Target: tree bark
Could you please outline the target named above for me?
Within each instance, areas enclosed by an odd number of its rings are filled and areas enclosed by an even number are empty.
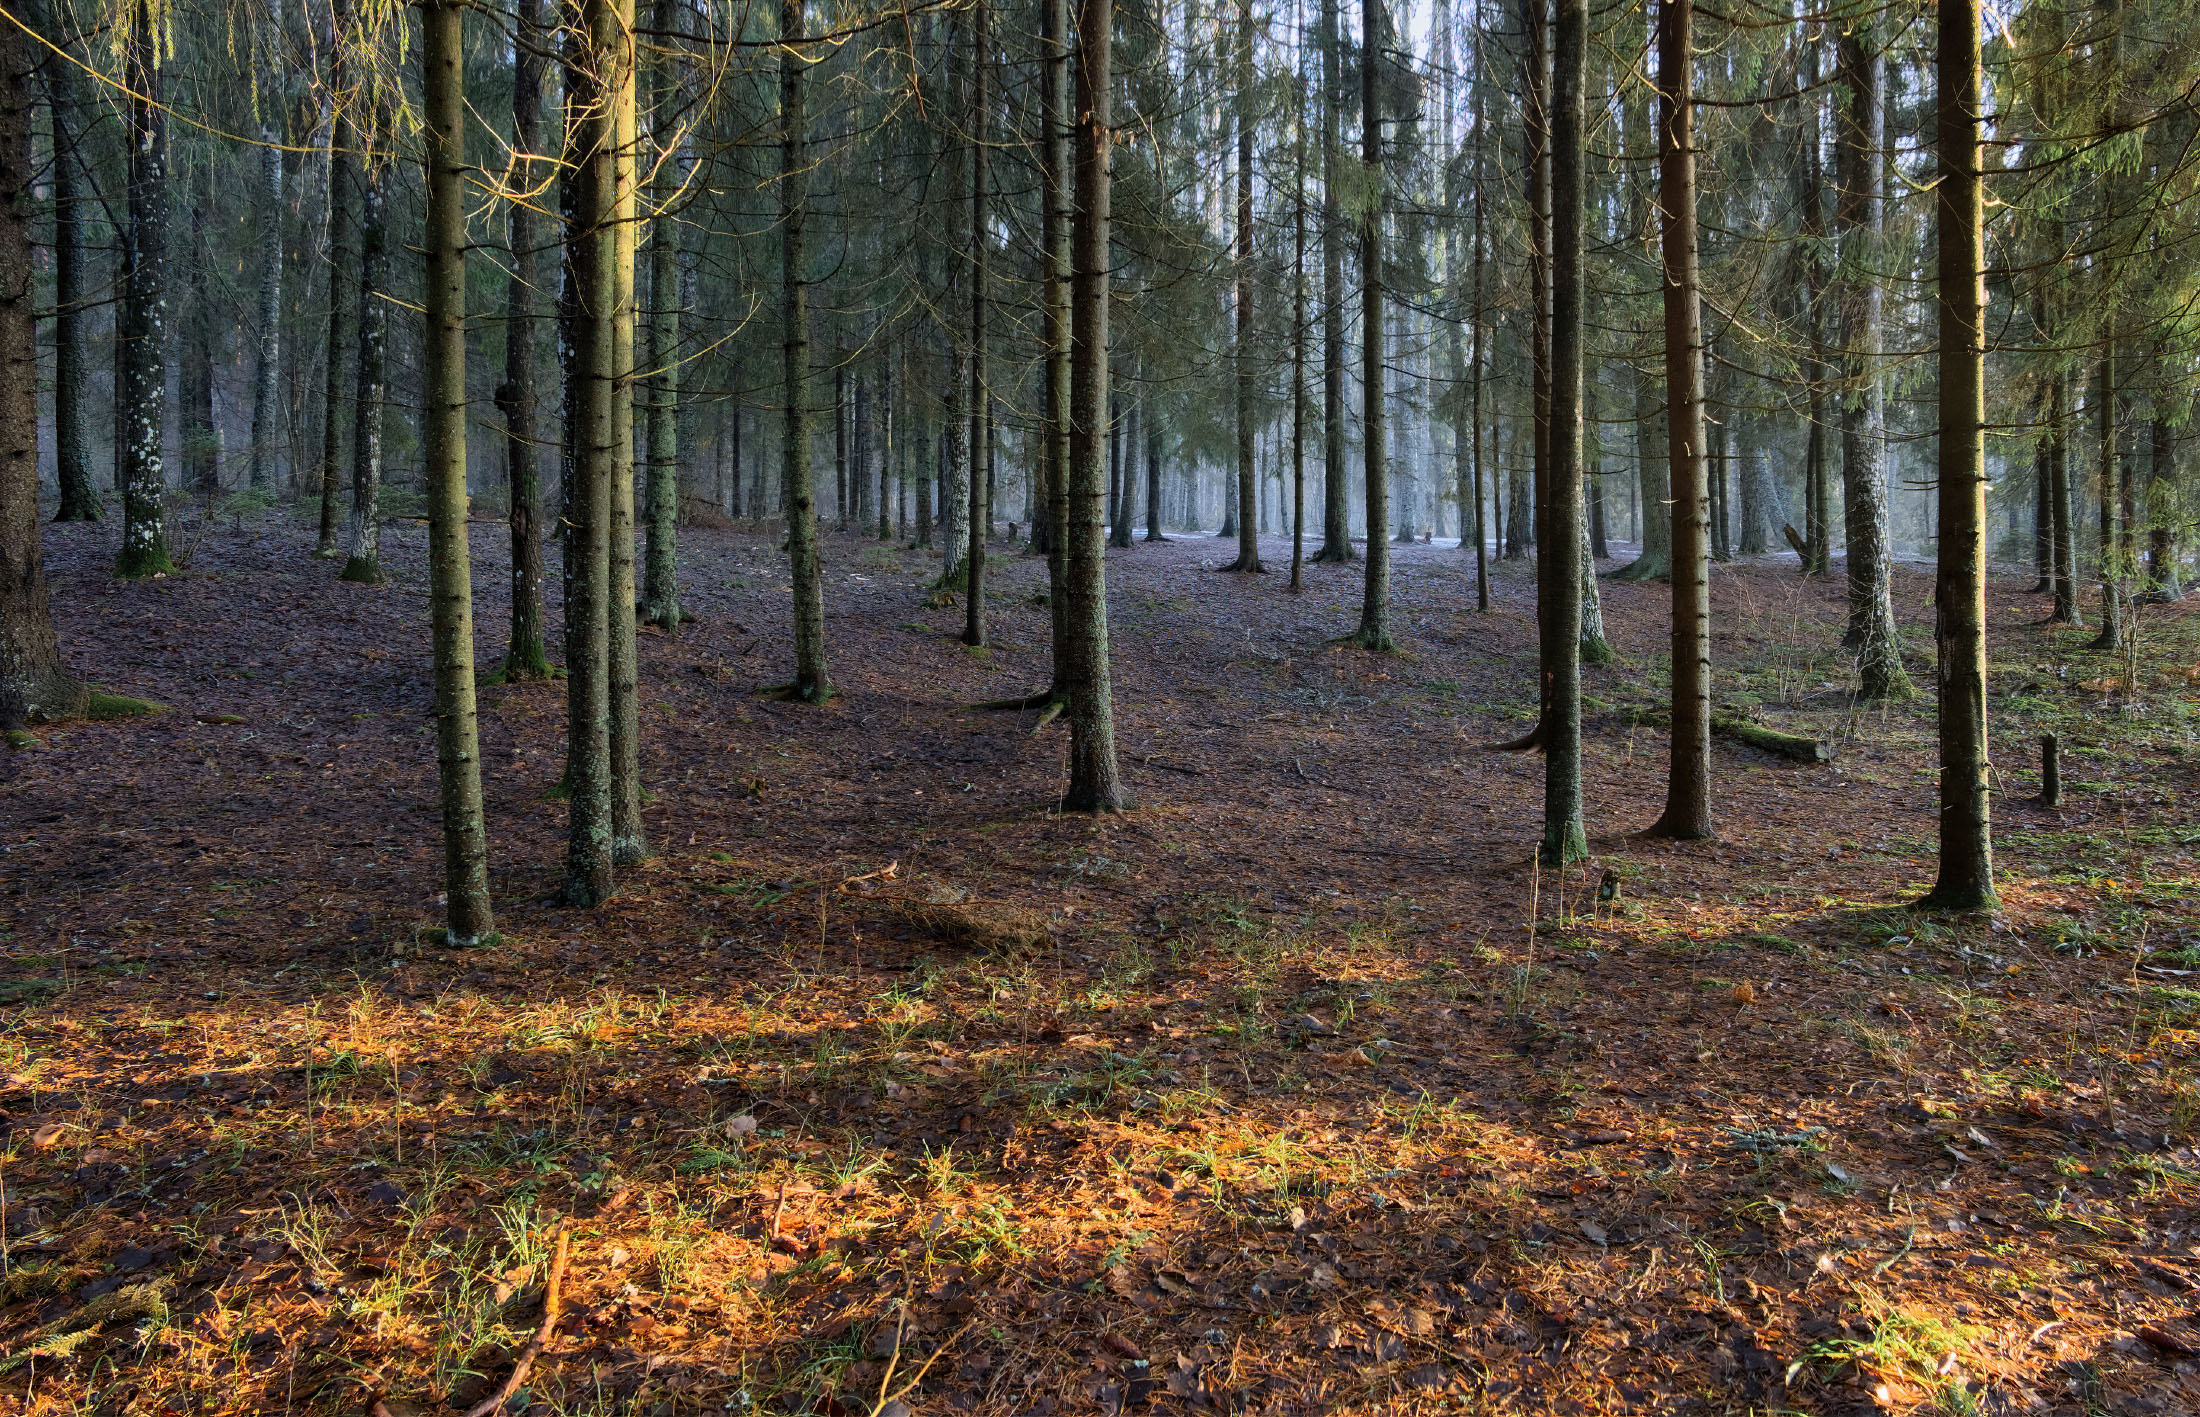
[[[276,485],[281,380],[284,183],[282,136],[276,115],[280,112],[273,83],[274,65],[262,66],[266,81],[260,100],[262,115],[258,206],[257,259],[260,265],[258,299],[258,355],[255,373],[248,486],[264,492]]]
[[[1386,342],[1384,328],[1386,309],[1382,267],[1385,208],[1379,70],[1378,0],[1364,0],[1361,66],[1362,149],[1369,191],[1360,231],[1363,390],[1362,437],[1367,559],[1360,624],[1350,638],[1355,647],[1388,653],[1396,649],[1389,622],[1389,525],[1385,375]]]
[[[156,29],[156,12],[150,0],[130,0],[123,46],[128,143],[129,264],[117,357],[119,420],[117,430],[124,525],[115,574],[122,578],[139,578],[172,572],[164,535],[165,462],[164,445],[168,332],[165,281],[168,214],[167,148],[161,62],[165,38]]]
[[[1129,804],[1119,773],[1115,748],[1102,521],[1109,398],[1110,167],[1114,138],[1112,123],[1112,58],[1113,0],[1077,0],[1075,181],[1072,216],[1071,387],[1066,589],[1069,654],[1065,670],[1071,745],[1064,809],[1095,813],[1119,811]]]
[[[1342,116],[1345,100],[1342,78],[1339,0],[1321,0],[1319,23],[1322,111],[1322,185],[1321,228],[1323,252],[1322,294],[1324,471],[1323,476],[1323,543],[1311,558],[1318,563],[1351,561],[1356,556],[1350,539],[1346,471],[1345,408],[1345,329],[1343,259],[1348,237],[1338,198]]]
[[[1710,715],[1710,620],[1706,436],[1693,105],[1692,0],[1659,0],[1656,25],[1658,104],[1658,200],[1661,235],[1661,285],[1665,350],[1667,462],[1672,500],[1670,528],[1670,588],[1671,740],[1664,811],[1649,833],[1687,841],[1709,837],[1714,831],[1709,808]]]
[[[353,434],[352,501],[348,557],[339,579],[364,584],[380,584],[385,578],[379,562],[379,493],[383,472],[384,415],[387,309],[382,293],[389,286],[390,266],[387,248],[387,158],[369,154],[361,171],[360,256],[355,306],[358,310]]]
[[[423,441],[428,502],[431,617],[434,646],[438,761],[444,847],[447,942],[460,948],[482,943],[493,931],[476,717],[466,463],[466,239],[462,8],[458,0],[422,0],[423,115],[427,198],[426,360]]]
[[[1980,12],[1978,0],[1937,0],[1937,181],[1935,199],[1939,313],[1940,456],[1938,473],[1937,668],[1940,762],[1940,842],[1938,879],[1924,902],[1930,907],[1961,910],[1991,909],[1999,905],[1992,870],[1986,694],[1987,660],[1985,621],[1984,287],[1983,196],[1980,157],[1981,103]]]
[[[991,455],[990,392],[988,380],[988,254],[991,241],[988,198],[991,97],[991,27],[987,0],[975,0],[971,13],[970,93],[971,177],[969,197],[971,260],[969,435],[971,455],[969,531],[966,558],[964,643],[974,647],[985,646],[985,542],[992,514],[989,481]]]
[[[1583,540],[1583,304],[1582,237],[1585,197],[1582,159],[1584,82],[1588,20],[1585,0],[1556,0],[1549,117],[1552,231],[1552,286],[1549,504],[1543,522],[1546,543],[1539,552],[1540,654],[1544,688],[1540,743],[1545,755],[1544,827],[1540,853],[1546,865],[1560,865],[1588,854],[1583,825],[1580,730]]]
[[[808,213],[808,158],[806,154],[805,74],[810,62],[800,49],[806,23],[804,0],[782,0],[780,65],[782,140],[781,176],[783,389],[785,412],[783,482],[793,596],[793,629],[796,663],[790,697],[820,705],[834,694],[827,667],[820,547],[815,514],[810,442],[806,224]]]
[[[649,234],[651,311],[649,320],[647,445],[648,455],[644,618],[668,634],[678,633],[682,615],[678,590],[677,529],[680,494],[680,353],[683,306],[680,223],[670,209],[687,181],[692,156],[678,128],[677,116],[684,58],[663,57],[659,61],[655,100],[655,178]],[[672,0],[656,0],[653,24],[662,42],[680,42],[685,7]],[[848,508],[844,491],[840,509],[845,526]]]
[[[501,673],[507,683],[549,678],[545,638],[542,490],[537,445],[536,407],[539,400],[535,319],[543,268],[535,217],[537,177],[542,141],[540,108],[545,62],[540,50],[547,41],[541,0],[519,0],[513,103],[513,147],[516,155],[511,178],[525,198],[506,202],[508,240],[512,265],[506,305],[505,377],[495,396],[504,423],[508,481],[511,605],[508,648]]]
[[[357,237],[352,203],[359,180],[357,144],[352,115],[353,94],[349,90],[351,66],[345,60],[353,9],[349,0],[334,0],[328,78],[331,108],[327,155],[328,187],[329,310],[326,329],[319,517],[316,556],[336,556],[340,499],[348,457],[346,433],[352,419],[351,380],[355,370]]]
[[[637,313],[636,268],[639,244],[638,129],[638,46],[635,0],[617,0],[619,40],[609,75],[613,147],[612,393],[607,632],[609,691],[608,743],[611,766],[614,865],[632,865],[651,855],[641,813],[639,683],[637,608],[635,393]]]
[[[84,78],[76,60],[83,48],[70,31],[65,8],[55,3],[46,10],[55,51],[44,54],[42,66],[53,139],[52,179],[54,219],[55,314],[54,414],[56,469],[60,502],[55,521],[97,521],[104,510],[91,473],[89,432],[84,407],[89,365],[87,303],[90,296],[90,256],[84,211],[91,184],[81,144],[91,118],[84,96]]]
[[[1042,149],[1043,389],[1042,510],[1048,526],[1049,611],[1052,634],[1052,691],[1058,696],[1066,693],[1065,667],[1073,657],[1068,618],[1067,562],[1069,505],[1067,487],[1072,434],[1072,156],[1074,137],[1071,14],[1069,0],[1039,0],[1041,12],[1043,145]]]
[[[1236,138],[1234,292],[1235,327],[1232,348],[1236,458],[1235,499],[1238,556],[1225,570],[1241,573],[1263,573],[1257,546],[1259,514],[1255,456],[1253,313],[1254,249],[1253,211],[1254,25],[1251,0],[1237,0],[1234,120]]]
[[[0,25],[0,730],[17,731],[29,723],[78,716],[85,708],[86,692],[63,665],[52,618],[41,548],[33,263],[30,223],[34,174],[31,134],[31,82],[41,58],[29,34],[13,23]]]

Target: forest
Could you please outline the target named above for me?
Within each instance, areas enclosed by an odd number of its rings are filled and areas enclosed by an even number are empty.
[[[2200,11],[2175,0],[733,0],[0,0],[0,1417],[1201,1413],[2160,1415],[2200,1413],[2200,508]]]

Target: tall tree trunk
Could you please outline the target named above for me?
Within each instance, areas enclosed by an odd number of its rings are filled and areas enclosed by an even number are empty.
[[[389,287],[390,265],[387,247],[387,158],[369,153],[361,171],[360,260],[355,304],[358,311],[354,411],[351,521],[348,558],[339,579],[365,584],[379,584],[386,578],[379,564],[379,494],[384,468],[384,402],[386,391],[387,304],[382,294]]]
[[[617,81],[614,68],[623,39],[618,0],[583,0],[579,30],[568,39],[565,94],[569,160],[564,180],[572,195],[566,259],[571,331],[567,386],[570,448],[565,481],[565,620],[568,715],[566,783],[570,806],[564,902],[589,908],[607,899],[613,891],[614,869],[610,719],[609,617],[632,608],[611,605],[609,572],[612,477],[614,464],[615,308],[616,130],[610,107]]]
[[[991,436],[987,336],[988,301],[988,253],[991,241],[988,196],[991,98],[991,34],[988,0],[975,0],[971,13],[970,93],[971,179],[969,198],[971,257],[969,432],[971,456],[969,532],[966,559],[964,644],[976,647],[986,644],[984,595],[985,543],[992,513],[990,480]]]
[[[259,167],[257,258],[260,265],[258,299],[258,354],[254,380],[249,486],[263,492],[276,485],[281,379],[284,176],[278,101],[273,82],[274,64],[263,64],[264,84],[260,100],[261,110]]]
[[[1067,694],[1065,668],[1075,656],[1069,633],[1067,583],[1069,522],[1068,478],[1072,436],[1072,158],[1075,130],[1069,0],[1038,0],[1041,10],[1043,147],[1042,154],[1043,369],[1042,497],[1048,528],[1049,607],[1052,638],[1051,691],[1057,698]]]
[[[1482,419],[1485,323],[1485,125],[1486,109],[1480,71],[1483,32],[1478,21],[1476,46],[1472,253],[1473,321],[1470,396],[1470,453],[1472,465],[1473,531],[1475,542],[1477,610],[1485,613],[1490,609],[1488,560],[1489,542],[1484,512],[1486,501]],[[1491,444],[1494,449],[1496,437],[1491,429]]]
[[[1369,651],[1388,652],[1396,649],[1389,622],[1389,523],[1385,376],[1387,303],[1382,270],[1385,209],[1380,92],[1380,0],[1364,0],[1361,67],[1362,148],[1369,190],[1360,233],[1363,389],[1362,435],[1367,557],[1360,624],[1351,637],[1352,644]]]
[[[466,456],[466,303],[462,7],[458,0],[422,0],[423,125],[425,142],[427,263],[423,443],[429,518],[429,561],[439,775],[444,845],[447,942],[456,948],[484,942],[495,930],[487,872],[487,851],[476,718]]]
[[[1346,471],[1345,408],[1345,329],[1343,259],[1348,238],[1339,200],[1343,90],[1339,0],[1320,0],[1319,41],[1321,52],[1323,285],[1322,290],[1324,463],[1323,542],[1312,558],[1316,562],[1349,562],[1355,555],[1350,537]]]
[[[2124,598],[2122,582],[2125,570],[2120,558],[2118,471],[2120,460],[2118,414],[2118,363],[2115,337],[2111,334],[2104,340],[2095,368],[2093,400],[2097,432],[2096,483],[2099,528],[2098,559],[2101,600],[2101,626],[2091,646],[2097,650],[2118,650],[2124,643]]]
[[[1885,59],[1873,10],[1850,16],[1838,42],[1839,88],[1847,94],[1846,111],[1837,111],[1836,136],[1837,193],[1835,214],[1841,250],[1838,304],[1844,397],[1841,419],[1842,465],[1849,619],[1843,643],[1856,653],[1863,695],[1873,699],[1908,699],[1913,691],[1903,664],[1893,615],[1884,453],[1885,429],[1878,359],[1882,340],[1883,293],[1875,273],[1880,267],[1884,213]]]
[[[680,352],[683,306],[680,220],[669,210],[686,183],[692,158],[678,127],[678,100],[685,57],[659,59],[654,109],[655,177],[649,233],[651,311],[649,320],[647,445],[648,455],[644,618],[668,634],[677,633],[682,617],[678,587],[676,543],[680,492]],[[673,0],[656,0],[654,23],[660,42],[680,43],[686,7]],[[849,502],[844,490],[840,508],[845,527]]]
[[[1828,364],[1825,324],[1825,273],[1821,253],[1825,233],[1820,100],[1818,93],[1820,41],[1806,32],[1797,38],[1805,53],[1801,77],[1807,116],[1801,173],[1804,286],[1802,293],[1808,350],[1802,367],[1807,396],[1805,462],[1805,533],[1801,558],[1803,575],[1816,578],[1830,575],[1830,480],[1827,475],[1827,428],[1826,383]]]
[[[2083,622],[2078,607],[2075,561],[2075,533],[2070,472],[2069,388],[2068,375],[2059,369],[2051,374],[2049,382],[2051,555],[2053,602],[2048,623],[2074,626]]]
[[[122,327],[118,337],[118,445],[124,524],[115,572],[120,578],[139,578],[172,572],[164,535],[165,462],[164,455],[168,329],[165,282],[168,215],[167,148],[161,62],[166,40],[156,27],[156,16],[167,16],[148,0],[132,0],[127,13],[123,49],[128,137],[129,262]]]
[[[190,195],[191,218],[184,243],[184,298],[179,334],[182,347],[178,383],[178,415],[183,486],[209,501],[220,494],[220,441],[214,413],[214,315],[208,295],[208,268],[213,258],[206,239],[214,202],[211,165],[202,165],[184,185]]]
[[[353,10],[349,0],[334,0],[328,79],[331,105],[327,151],[329,282],[329,306],[324,352],[324,385],[319,518],[315,555],[333,558],[338,552],[339,503],[348,460],[346,435],[352,420],[351,379],[355,371],[357,238],[353,205],[359,178],[356,131],[352,118],[351,66],[346,60]]]
[[[508,649],[501,672],[507,683],[549,678],[545,638],[542,491],[536,440],[538,391],[535,316],[543,267],[533,198],[506,203],[507,230],[512,266],[506,305],[505,376],[495,395],[504,424],[508,479],[511,606]],[[540,107],[545,62],[540,50],[547,41],[542,0],[519,0],[513,99],[513,182],[522,193],[534,193],[542,142]]]
[[[1232,349],[1236,459],[1235,491],[1238,556],[1225,570],[1242,573],[1262,573],[1257,540],[1259,514],[1254,445],[1255,434],[1253,321],[1254,241],[1253,219],[1254,25],[1251,0],[1237,0],[1234,119],[1236,136],[1234,301],[1235,327]]]
[[[1692,0],[1659,0],[1656,25],[1658,104],[1658,200],[1661,234],[1661,284],[1665,351],[1667,462],[1672,496],[1670,578],[1671,739],[1665,808],[1650,834],[1689,841],[1713,835],[1708,786],[1710,751],[1710,613],[1703,344],[1699,283],[1698,227],[1693,114]]]
[[[41,60],[31,36],[16,24],[0,24],[0,730],[17,731],[28,723],[72,717],[85,709],[86,689],[69,675],[60,656],[43,567],[39,506],[38,414],[36,404],[35,297],[30,220],[34,208],[31,103],[31,82]]]
[[[1960,911],[1998,906],[1992,868],[1986,698],[1987,656],[1985,628],[1984,273],[1980,27],[1979,0],[1937,0],[1937,154],[1939,171],[1935,191],[1939,316],[1938,355],[1940,396],[1938,558],[1936,588],[1941,808],[1938,878],[1925,904]]]
[[[1307,342],[1305,246],[1306,238],[1307,127],[1302,110],[1293,126],[1294,144],[1291,406],[1291,524],[1292,546],[1288,589],[1296,594],[1303,588],[1305,487],[1304,449],[1307,407],[1305,382]],[[1306,80],[1303,42],[1294,38],[1297,80],[1303,92]],[[1159,506],[1149,505],[1149,539],[1159,539]],[[1303,35],[1299,0],[1292,0],[1291,23],[1294,36]],[[1150,505],[1159,503],[1160,481],[1156,464],[1149,489]]]
[[[1150,542],[1166,540],[1162,532],[1160,506],[1162,495],[1162,434],[1160,421],[1151,405],[1142,409],[1142,426],[1144,435],[1146,540]]]
[[[800,49],[806,23],[804,0],[782,0],[780,65],[782,142],[781,175],[783,395],[785,408],[783,482],[793,596],[793,631],[796,665],[789,696],[810,703],[825,703],[833,694],[827,667],[820,547],[815,514],[810,442],[806,224],[808,213],[808,157],[806,153],[805,75],[810,62]]]
[[[1112,813],[1128,805],[1115,751],[1102,518],[1109,397],[1110,166],[1114,139],[1112,123],[1112,60],[1113,0],[1077,0],[1074,184],[1072,215],[1071,382],[1066,589],[1067,664],[1063,666],[1071,737],[1069,780],[1062,801],[1065,810]]]
[[[42,66],[53,139],[52,178],[54,221],[55,314],[54,319],[54,417],[56,468],[60,502],[55,521],[98,521],[103,510],[90,468],[90,440],[84,405],[88,375],[88,317],[91,255],[86,235],[85,204],[93,195],[81,144],[91,118],[85,99],[83,74],[77,58],[83,48],[73,36],[65,7],[54,3],[46,10],[55,50],[44,55]]]
[[[1586,0],[1557,0],[1549,113],[1552,232],[1552,289],[1549,505],[1544,518],[1545,545],[1539,550],[1540,651],[1545,703],[1540,739],[1545,755],[1544,831],[1540,851],[1545,864],[1560,865],[1588,854],[1583,825],[1580,728],[1583,543],[1583,303],[1582,238],[1586,183],[1582,162],[1584,84],[1587,32]]]
[[[636,538],[635,357],[637,346],[636,268],[639,244],[639,185],[638,45],[635,0],[617,0],[620,39],[611,73],[615,84],[609,96],[613,124],[614,234],[612,365],[614,369],[608,576],[607,661],[609,680],[608,744],[611,764],[613,852],[615,865],[632,865],[651,855],[641,814],[637,549]]]

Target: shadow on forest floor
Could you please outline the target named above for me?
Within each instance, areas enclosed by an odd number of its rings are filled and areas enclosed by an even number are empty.
[[[1595,672],[1587,776],[1596,858],[1556,877],[1531,867],[1540,762],[1483,751],[1533,711],[1533,628],[1524,571],[1505,565],[1486,619],[1454,550],[1397,548],[1403,655],[1372,658],[1321,643],[1348,623],[1358,567],[1310,567],[1308,594],[1203,573],[1222,549],[1191,539],[1112,555],[1123,758],[1140,806],[1103,822],[1056,816],[1061,731],[965,706],[1045,682],[1043,569],[1005,559],[991,653],[956,646],[954,607],[922,608],[922,556],[835,537],[828,590],[839,702],[823,711],[754,699],[785,663],[783,582],[765,537],[703,531],[682,548],[699,622],[679,640],[645,634],[643,704],[656,857],[595,913],[554,908],[561,685],[486,689],[483,737],[504,944],[466,953],[433,946],[437,862],[420,535],[392,533],[388,588],[341,586],[286,520],[210,534],[189,577],[118,586],[99,575],[109,528],[52,528],[64,641],[80,673],[175,707],[151,718],[64,728],[5,760],[4,1215],[0,1405],[16,1411],[413,1411],[468,1404],[499,1380],[540,1319],[550,1230],[572,1224],[566,1311],[526,1391],[533,1412],[919,1411],[2186,1412],[2200,1403],[2193,1028],[2200,1027],[2191,708],[2170,680],[2099,690],[2007,587],[1995,602],[2001,732],[2065,731],[2071,799],[2059,814],[2005,804],[2005,912],[1957,923],[1905,908],[1931,869],[1930,710],[1852,705],[1834,641],[1841,590],[1765,566],[1719,571],[1721,700],[1841,748],[1808,768],[1720,746],[1720,842],[1674,846],[1630,836],[1662,799],[1663,737],[1622,710],[1656,698],[1661,587],[1604,588],[1619,666]],[[500,620],[501,528],[477,527],[485,661]],[[2192,622],[2164,611],[2147,633],[2147,674],[2196,659]],[[1901,580],[1912,631],[1928,587]]]

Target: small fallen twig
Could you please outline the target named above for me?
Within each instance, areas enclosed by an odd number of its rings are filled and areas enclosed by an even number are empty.
[[[464,1417],[493,1417],[518,1391],[535,1361],[546,1348],[560,1315],[562,1304],[562,1283],[569,1256],[570,1226],[562,1223],[558,1229],[554,1254],[547,1280],[542,1321],[535,1335],[521,1352],[512,1371],[496,1391],[467,1411]]]

